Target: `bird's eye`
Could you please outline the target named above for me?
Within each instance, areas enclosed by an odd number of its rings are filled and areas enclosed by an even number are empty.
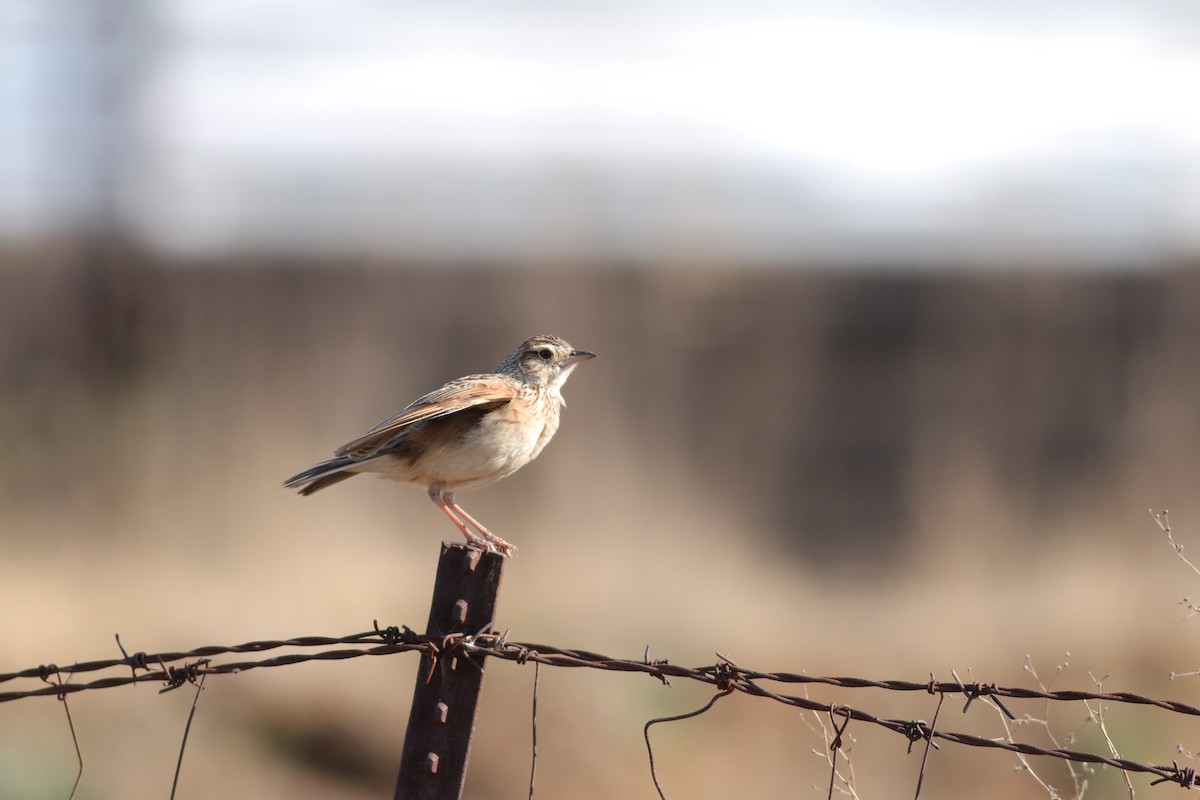
[[[547,361],[551,359],[553,354],[551,350],[547,348],[542,348],[536,353],[540,358]]]

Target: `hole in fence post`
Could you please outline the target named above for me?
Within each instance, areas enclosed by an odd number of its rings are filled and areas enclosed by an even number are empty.
[[[457,649],[433,659],[423,654],[419,666],[395,792],[395,800],[458,800],[461,796],[484,672],[483,656]],[[477,633],[492,624],[505,559],[494,553],[483,553],[460,543],[442,542],[426,634],[435,637]]]

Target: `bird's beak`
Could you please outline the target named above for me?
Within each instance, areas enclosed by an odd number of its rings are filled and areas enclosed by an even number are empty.
[[[597,354],[584,350],[572,350],[570,354],[563,362],[563,366],[569,366],[579,362],[595,358]]]

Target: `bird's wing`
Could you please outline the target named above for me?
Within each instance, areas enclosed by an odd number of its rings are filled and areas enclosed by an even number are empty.
[[[490,410],[508,403],[516,396],[516,386],[510,381],[494,375],[476,375],[457,379],[420,398],[395,415],[381,422],[364,435],[336,449],[334,454],[360,460],[377,455],[403,429],[415,423],[448,415],[468,409]]]

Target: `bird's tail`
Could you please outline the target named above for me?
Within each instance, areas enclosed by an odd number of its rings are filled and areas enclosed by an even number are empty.
[[[305,496],[354,476],[357,472],[347,471],[348,467],[357,463],[354,459],[346,457],[339,457],[322,462],[288,479],[283,484],[284,488],[294,488],[299,489],[299,494]]]

